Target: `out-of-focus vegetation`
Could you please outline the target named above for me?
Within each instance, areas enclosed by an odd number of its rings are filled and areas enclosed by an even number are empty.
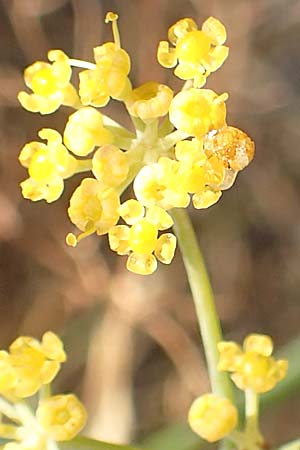
[[[51,205],[24,201],[17,184],[27,176],[16,158],[24,143],[36,139],[37,131],[46,125],[62,131],[68,114],[63,108],[53,115],[44,117],[23,111],[16,101],[17,92],[23,88],[22,70],[35,60],[45,60],[48,49],[61,48],[70,56],[91,60],[93,46],[112,39],[110,27],[105,25],[103,19],[108,10],[119,12],[122,44],[133,58],[132,77],[136,85],[153,78],[177,87],[180,82],[155,61],[158,41],[167,37],[167,28],[179,18],[192,16],[199,24],[211,14],[226,24],[230,55],[222,70],[211,76],[207,86],[219,93],[229,91],[228,111],[230,123],[246,131],[256,142],[257,153],[254,161],[217,205],[205,211],[191,212],[210,271],[226,339],[241,340],[249,332],[263,332],[273,336],[277,348],[295,338],[300,332],[300,87],[300,9],[298,0],[199,0],[195,1],[139,0],[2,0],[0,10],[0,260],[0,341],[3,348],[18,334],[40,335],[50,328],[65,337],[69,360],[58,382],[59,390],[77,390],[88,409],[90,418],[86,433],[95,438],[117,442],[138,441],[165,425],[184,421],[192,398],[208,390],[208,381],[193,308],[179,252],[171,267],[160,267],[155,275],[145,278],[127,273],[123,259],[111,253],[105,238],[90,237],[73,250],[65,245],[65,236],[71,229],[66,212],[69,197],[79,179],[70,181],[61,200]],[[296,437],[299,425],[300,405],[298,389],[284,393],[280,408],[273,407],[264,415],[263,426],[272,442],[283,442]],[[166,448],[173,439],[185,446],[187,437],[178,427],[172,427],[156,447]],[[112,103],[107,110],[114,118],[129,126],[126,116],[117,104]],[[293,350],[295,364],[300,346],[297,340]]]

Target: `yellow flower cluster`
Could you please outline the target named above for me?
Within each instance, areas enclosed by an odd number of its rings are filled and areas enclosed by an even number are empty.
[[[289,363],[285,360],[276,360],[271,356],[273,351],[273,344],[272,340],[269,336],[258,334],[251,334],[244,339],[243,349],[234,342],[219,342],[218,347],[220,353],[219,370],[231,372],[231,378],[239,389],[245,390],[250,389],[257,393],[264,393],[274,388],[278,382],[282,380],[286,375]]]
[[[56,376],[62,363],[67,359],[61,340],[52,332],[46,332],[40,341],[31,337],[24,336],[16,339],[10,346],[8,351],[0,350],[0,410],[1,414],[0,431],[0,437],[10,441],[4,445],[3,450],[49,450],[55,447],[53,442],[70,440],[74,438],[85,424],[86,414],[84,407],[74,394],[52,396],[47,394],[50,384]],[[39,392],[39,398],[35,412],[31,407],[32,400],[29,404],[25,401]]]
[[[177,240],[172,233],[161,233],[173,225],[169,210],[188,207],[190,200],[196,209],[208,208],[219,200],[223,190],[232,186],[238,173],[250,163],[254,154],[254,143],[244,132],[226,124],[226,101],[229,95],[202,88],[209,74],[219,68],[227,58],[228,48],[223,45],[226,39],[226,28],[216,19],[211,17],[205,21],[200,30],[192,19],[181,19],[169,29],[168,36],[172,49],[167,41],[160,42],[158,49],[158,60],[165,67],[175,67],[175,75],[186,81],[181,91],[175,94],[170,87],[155,81],[150,81],[133,88],[129,79],[131,62],[128,54],[121,46],[116,13],[107,13],[106,22],[112,22],[114,42],[107,42],[94,48],[94,63],[69,58],[60,50],[51,50],[48,55],[50,63],[36,62],[25,70],[25,82],[33,93],[19,93],[19,100],[25,109],[47,115],[63,104],[77,109],[69,116],[62,135],[48,128],[39,131],[39,137],[48,143],[32,142],[25,145],[20,154],[20,162],[27,169],[29,177],[21,183],[23,196],[33,201],[42,200],[53,202],[62,195],[65,179],[81,172],[89,172],[71,196],[68,214],[72,223],[80,230],[80,234],[68,233],[66,240],[69,246],[75,246],[83,238],[93,233],[108,235],[111,249],[121,255],[128,255],[127,266],[129,270],[141,274],[152,274],[157,266],[157,260],[169,265],[174,255]],[[111,98],[123,102],[134,125],[134,131],[128,130],[97,109],[106,106]],[[120,197],[132,181],[135,198],[122,204]],[[71,83],[72,67],[79,67],[78,93]]]

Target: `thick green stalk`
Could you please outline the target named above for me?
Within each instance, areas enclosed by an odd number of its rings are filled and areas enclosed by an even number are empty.
[[[212,391],[217,394],[232,399],[233,394],[231,385],[227,373],[218,371],[217,367],[218,363],[219,355],[217,348],[217,343],[222,340],[222,335],[220,323],[215,307],[214,298],[208,274],[197,240],[191,221],[187,212],[183,209],[173,209],[172,214],[174,222],[174,229],[177,236],[194,301],[196,312],[201,334],[211,383]]]

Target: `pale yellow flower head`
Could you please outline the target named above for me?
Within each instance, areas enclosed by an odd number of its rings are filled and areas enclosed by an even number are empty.
[[[36,413],[37,420],[50,437],[59,442],[62,441],[67,441],[73,439],[85,425],[87,415],[84,407],[75,395],[71,394],[66,395],[58,395],[50,397],[40,401]]]
[[[92,178],[85,178],[74,192],[70,200],[70,205],[68,211],[69,216],[73,224],[83,232],[77,239],[71,232],[67,237],[67,241],[68,245],[75,246],[82,238],[95,232],[99,235],[106,234],[112,226],[116,224],[119,218],[118,209],[120,205],[119,196],[115,189],[104,186],[100,181]]]
[[[17,381],[13,387],[9,390],[14,396],[22,398],[34,395],[40,388],[44,384],[50,383],[55,377],[60,369],[61,363],[67,359],[60,339],[53,332],[48,332],[43,335],[41,342],[33,338],[24,336],[18,338],[10,345],[9,350],[10,361],[11,365],[15,371],[17,377]]]
[[[51,50],[48,54],[48,59],[52,64],[40,61],[36,62],[27,68],[24,73],[24,79],[26,84],[33,92],[31,95],[23,91],[19,93],[18,98],[22,106],[26,109],[32,112],[39,112],[42,114],[50,114],[57,110],[61,105],[76,106],[80,104],[78,96],[75,89],[70,82],[72,71],[68,62],[69,58],[62,50]]]
[[[285,360],[276,360],[271,356],[273,349],[273,342],[269,336],[257,334],[251,334],[244,340],[243,349],[234,342],[219,342],[218,347],[220,353],[219,370],[232,372],[231,377],[234,382],[240,389],[245,390],[249,388],[258,393],[266,392],[274,388],[278,382],[282,380],[286,375],[289,363]]]
[[[179,92],[173,99],[170,106],[169,115],[171,123],[179,130],[185,132],[191,136],[194,136],[200,139],[210,131],[219,129],[225,125],[226,117],[226,109],[225,102],[228,97],[226,93],[219,96],[212,90],[191,88],[187,90]]]
[[[63,145],[61,136],[56,130],[48,129],[42,129],[38,134],[40,138],[46,140],[47,144],[36,142],[29,143],[24,146],[19,156],[19,160],[24,167],[28,168],[29,178],[21,183],[22,191],[24,197],[35,201],[43,199],[50,203],[58,199],[63,192],[64,184],[64,179],[69,177],[75,173],[77,166],[77,160],[68,152],[67,148]]]
[[[194,401],[189,410],[188,419],[189,424],[193,431],[201,437],[209,442],[215,442],[222,439],[232,432],[237,425],[238,419],[238,413],[236,408],[229,399],[220,397],[214,394],[205,394]]]
[[[171,217],[164,209],[154,206],[147,209],[146,214],[144,207],[136,200],[132,199],[125,202],[120,206],[119,211],[120,215],[127,224],[132,226],[122,225],[118,225],[109,229],[109,243],[111,249],[121,255],[129,254],[127,262],[127,268],[132,272],[144,275],[152,274],[157,269],[157,263],[156,258],[164,264],[170,264],[173,258],[176,247],[176,237],[171,233],[165,233],[158,237],[158,232],[169,228],[173,225],[173,221]]]
[[[173,97],[173,91],[168,86],[154,82],[148,82],[131,91],[126,100],[126,105],[129,112],[132,116],[141,118],[143,120],[153,119],[161,117],[167,114],[169,109],[170,103]]]
[[[114,139],[113,134],[103,126],[103,119],[101,113],[94,108],[90,107],[84,107],[70,115],[64,131],[64,143],[73,153],[79,156],[85,156],[92,152],[96,146],[100,146],[112,143]]]

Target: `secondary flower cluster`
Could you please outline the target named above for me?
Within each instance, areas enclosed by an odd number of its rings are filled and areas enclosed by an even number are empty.
[[[3,450],[52,450],[56,448],[55,442],[71,440],[75,437],[84,425],[86,420],[86,413],[83,406],[74,394],[56,395],[50,395],[50,384],[56,376],[66,358],[62,343],[56,334],[47,331],[39,341],[31,337],[19,337],[11,344],[8,351],[0,350],[0,411],[2,418],[0,424],[0,437],[11,441],[3,446]],[[38,400],[32,398],[36,393],[40,394]],[[31,407],[36,404],[35,412]]]
[[[273,344],[272,340],[269,336],[258,334],[251,334],[244,339],[243,350],[237,343],[230,341],[219,342],[218,347],[220,355],[219,364],[219,370],[230,372],[233,381],[237,387],[246,392],[246,411],[247,409],[247,393],[256,398],[257,394],[269,391],[275,387],[277,383],[283,379],[286,375],[289,363],[285,360],[276,360],[271,356],[273,351]],[[190,409],[188,418],[191,428],[203,438],[210,442],[215,442],[231,434],[238,424],[238,413],[237,408],[233,405],[229,399],[220,397],[214,394],[205,394],[194,401]],[[242,440],[244,434],[252,434],[255,439],[260,435],[257,429],[253,429],[253,426],[246,425],[245,432],[235,432],[239,439]],[[254,420],[251,415],[249,421]]]
[[[228,48],[223,45],[226,39],[226,30],[221,22],[212,17],[206,20],[200,31],[192,19],[181,19],[169,29],[168,38],[173,47],[166,41],[159,42],[157,56],[163,67],[175,67],[174,75],[186,81],[182,90],[175,95],[171,88],[153,80],[133,89],[129,77],[131,62],[128,54],[121,46],[116,14],[108,13],[105,22],[112,22],[114,40],[94,48],[94,63],[72,59],[60,50],[51,50],[48,55],[49,62],[37,62],[25,69],[25,82],[33,93],[19,92],[19,100],[25,109],[43,114],[52,113],[64,104],[77,110],[69,116],[62,136],[56,131],[49,128],[40,130],[38,134],[46,143],[35,141],[25,145],[20,154],[20,162],[28,171],[29,177],[21,183],[23,197],[35,201],[44,199],[50,203],[58,199],[63,192],[65,179],[81,172],[89,172],[71,196],[68,212],[71,222],[80,230],[80,234],[69,233],[66,240],[73,247],[84,237],[93,233],[100,235],[108,234],[111,249],[121,255],[128,255],[127,266],[130,271],[140,274],[152,274],[158,265],[156,259],[169,265],[175,252],[176,238],[171,232],[164,232],[174,224],[168,210],[188,207],[190,200],[196,209],[208,208],[219,200],[223,190],[232,186],[238,172],[248,165],[254,154],[254,143],[244,132],[226,124],[226,106],[227,94],[220,95],[209,89],[202,88],[208,76],[222,65],[228,54]],[[107,105],[111,98],[123,102],[134,124],[134,132],[129,131],[98,110]],[[132,181],[135,198],[122,204],[120,196]],[[84,69],[79,74],[78,92],[71,83],[72,66]]]

